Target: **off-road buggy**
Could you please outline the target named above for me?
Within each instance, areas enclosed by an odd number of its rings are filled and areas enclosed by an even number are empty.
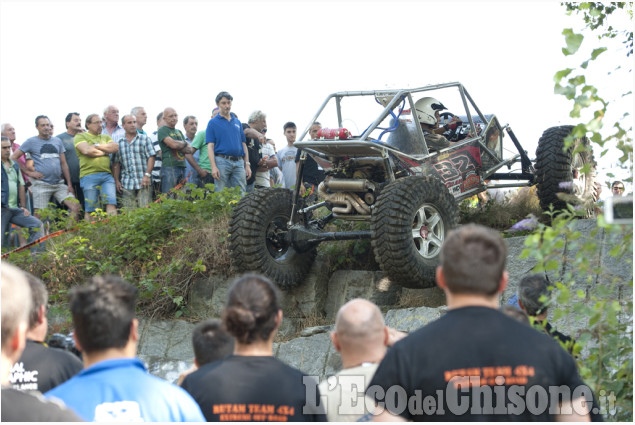
[[[563,208],[565,204],[558,193],[564,193],[581,203],[596,196],[594,181],[595,163],[591,152],[578,149],[579,145],[588,143],[586,139],[577,140],[572,148],[564,150],[564,140],[571,132],[572,126],[553,127],[545,131],[539,141],[535,161],[531,160],[508,125],[502,127],[495,115],[484,115],[463,86],[457,82],[411,89],[349,92],[340,92],[329,95],[294,146],[302,150],[295,190],[280,188],[266,188],[247,194],[235,207],[230,224],[230,251],[234,268],[239,271],[256,271],[269,277],[283,289],[299,284],[309,271],[315,258],[317,245],[323,241],[370,239],[376,260],[390,281],[405,287],[422,288],[432,286],[442,244],[447,233],[458,224],[458,202],[489,188],[513,187],[538,185],[538,195],[543,208]],[[430,150],[415,114],[415,100],[424,96],[435,97],[464,119],[463,124],[444,136],[456,142],[438,151]],[[307,153],[323,167],[326,177],[317,190],[319,199],[313,204],[298,193]],[[339,221],[364,221],[370,224],[370,230],[344,231],[325,231],[326,224]],[[312,123],[320,120],[323,127],[336,127],[336,131],[323,131],[330,139],[304,140]],[[516,151],[507,156],[503,148],[503,131],[507,131]],[[442,125],[454,115],[449,111],[441,114]],[[355,128],[359,122],[369,126],[361,131]]]

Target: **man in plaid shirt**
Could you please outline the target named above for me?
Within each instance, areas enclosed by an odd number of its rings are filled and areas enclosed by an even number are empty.
[[[116,141],[120,147],[114,158],[113,172],[118,193],[122,194],[122,203],[125,208],[143,207],[149,204],[152,199],[151,173],[153,169],[156,154],[152,141],[147,135],[137,132],[135,116],[130,114],[123,117],[122,124],[125,131],[125,136]]]

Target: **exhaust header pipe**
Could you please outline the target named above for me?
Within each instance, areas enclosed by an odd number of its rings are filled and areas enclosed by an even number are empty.
[[[332,178],[324,181],[325,186],[332,191],[362,192],[375,189],[374,184],[367,180],[347,179],[342,179]]]

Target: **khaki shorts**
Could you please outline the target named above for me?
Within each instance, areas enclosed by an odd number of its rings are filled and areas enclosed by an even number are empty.
[[[60,203],[69,198],[74,198],[73,194],[68,191],[68,187],[65,183],[49,184],[37,179],[31,179],[32,184],[31,189],[33,196],[33,209],[43,209],[48,207],[48,204],[52,196]]]

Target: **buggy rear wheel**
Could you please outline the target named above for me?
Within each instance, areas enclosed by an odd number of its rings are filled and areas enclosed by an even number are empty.
[[[566,209],[568,204],[585,209],[583,215],[587,217],[593,214],[594,204],[598,199],[598,188],[596,184],[596,163],[588,139],[584,138],[575,139],[573,145],[563,152],[565,138],[570,135],[574,126],[561,126],[550,128],[544,131],[538,143],[535,166],[536,170],[537,192],[541,208],[547,212],[552,204],[555,211]]]

